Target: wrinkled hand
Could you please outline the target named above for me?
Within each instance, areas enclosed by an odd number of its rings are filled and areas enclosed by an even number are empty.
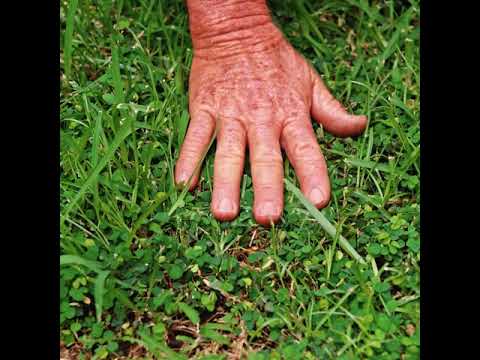
[[[253,213],[257,223],[267,225],[280,219],[283,208],[283,163],[281,149],[283,148],[294,168],[304,194],[318,209],[326,206],[330,198],[330,185],[326,163],[319,146],[310,120],[311,116],[332,134],[342,137],[358,135],[364,130],[367,120],[365,116],[350,115],[330,93],[319,76],[307,61],[294,50],[271,21],[259,21],[259,25],[232,33],[219,30],[216,34],[203,37],[191,31],[195,50],[191,71],[189,87],[189,107],[191,119],[175,170],[176,183],[186,183],[192,175],[190,190],[198,183],[199,171],[193,174],[217,127],[216,149],[211,210],[216,219],[225,221],[234,219],[239,214],[240,184],[244,168],[245,152],[248,144],[254,193]]]

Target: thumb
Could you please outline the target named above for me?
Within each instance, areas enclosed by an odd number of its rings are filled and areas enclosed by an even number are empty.
[[[364,130],[367,124],[367,117],[363,115],[357,115],[349,114],[341,104],[333,96],[329,91],[320,77],[312,68],[311,73],[313,81],[312,108],[311,109],[312,117],[319,123],[329,132],[335,136],[342,137],[356,136],[361,134]]]

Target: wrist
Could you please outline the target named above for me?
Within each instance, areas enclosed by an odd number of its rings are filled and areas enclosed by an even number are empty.
[[[282,36],[280,32],[273,23],[265,0],[187,0],[189,16],[190,29],[195,55],[204,58],[216,58],[248,52],[260,51],[274,46]]]

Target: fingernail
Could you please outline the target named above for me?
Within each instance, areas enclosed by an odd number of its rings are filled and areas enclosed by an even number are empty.
[[[259,215],[264,216],[274,216],[278,214],[278,207],[272,202],[267,202],[262,206],[260,207],[259,211]]]
[[[188,174],[184,172],[180,173],[179,173],[177,177],[177,183],[180,184],[182,183],[185,184],[188,182]]]
[[[221,212],[226,212],[224,213],[231,212],[233,209],[233,204],[229,199],[225,198],[220,201],[218,209]]]
[[[310,201],[311,201],[315,204],[319,204],[323,202],[325,198],[325,197],[322,191],[318,188],[315,188],[310,191],[309,196]]]

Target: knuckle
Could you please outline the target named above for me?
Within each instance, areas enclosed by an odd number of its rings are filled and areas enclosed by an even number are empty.
[[[240,178],[241,174],[240,174],[243,169],[243,156],[239,154],[235,155],[229,154],[228,153],[223,156],[216,155],[214,163],[214,181],[217,181],[217,183],[223,183],[223,180],[230,182],[234,179]]]
[[[217,152],[215,158],[215,166],[225,167],[240,166],[243,162],[245,152],[243,147],[237,144],[231,145],[222,144],[218,147]]]
[[[282,157],[280,152],[274,151],[266,151],[255,154],[252,158],[252,162],[254,167],[258,169],[270,169],[272,170],[279,167],[282,167],[283,161]]]
[[[207,128],[198,126],[193,126],[195,127],[192,127],[190,132],[189,141],[192,143],[202,143],[204,142],[204,138],[208,136],[209,132]]]
[[[220,132],[218,140],[221,150],[227,152],[236,153],[240,153],[243,147],[245,142],[245,138],[240,129],[225,128]]]
[[[213,130],[210,126],[192,126],[189,130],[185,139],[185,149],[192,150],[190,151],[198,152],[199,147],[202,147],[209,143]]]
[[[215,158],[215,167],[219,168],[219,170],[226,171],[233,168],[237,168],[243,165],[243,153],[239,151],[235,151],[237,152],[226,152],[218,153]]]
[[[318,144],[311,141],[300,140],[289,145],[291,154],[294,158],[303,161],[318,161],[319,156],[318,151]]]
[[[265,165],[271,165],[282,164],[283,162],[280,148],[277,146],[268,146],[268,144],[263,143],[261,144],[257,144],[252,150],[252,162],[256,165],[260,166]]]
[[[204,142],[198,139],[188,139],[188,141],[185,141],[184,145],[181,150],[180,157],[183,158],[196,158],[200,156],[201,154],[201,149],[203,146]]]
[[[345,113],[346,111],[341,103],[331,95],[326,99],[324,106],[331,112],[334,113]]]
[[[267,181],[262,182],[257,179],[255,179],[254,184],[254,189],[257,193],[260,192],[264,194],[269,194],[270,197],[275,198],[283,191],[283,187],[282,183],[274,183],[271,178]]]

